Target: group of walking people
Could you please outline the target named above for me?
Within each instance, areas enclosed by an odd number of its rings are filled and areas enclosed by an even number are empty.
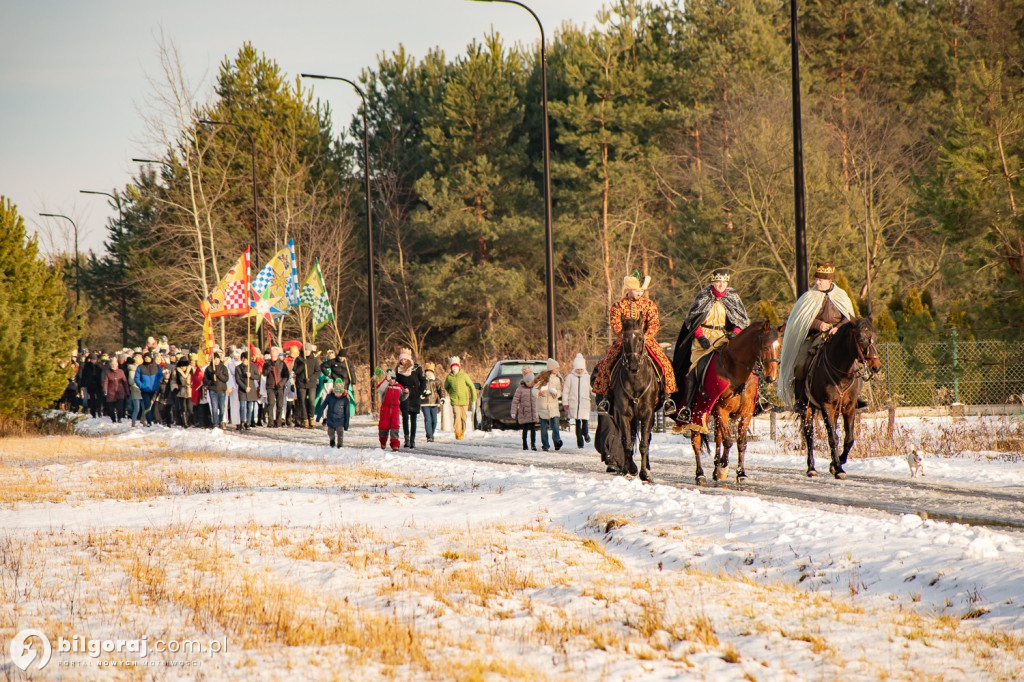
[[[540,426],[542,451],[560,450],[563,445],[560,432],[560,419],[563,411],[573,423],[578,448],[591,441],[589,433],[589,424],[591,409],[591,377],[587,371],[585,359],[582,354],[577,354],[574,359],[572,371],[563,379],[559,372],[560,365],[555,359],[549,358],[543,371],[536,375],[530,365],[522,369],[522,377],[513,397],[510,413],[522,430],[522,450],[537,450],[536,438],[537,426]]]
[[[114,422],[130,420],[132,425],[150,426],[155,423],[167,426],[221,428],[233,426],[240,431],[259,426],[313,428],[327,410],[327,396],[339,388],[346,399],[355,398],[351,394],[355,381],[355,373],[344,349],[320,351],[313,345],[293,344],[287,353],[275,345],[262,354],[255,348],[229,347],[226,353],[215,347],[207,363],[200,363],[198,355],[166,344],[157,344],[151,337],[145,348],[124,349],[111,356],[101,352],[84,352],[82,358],[72,357],[72,373],[59,405],[70,412],[86,411],[95,417],[105,414]]]
[[[400,445],[398,437],[400,428],[403,436],[402,446],[412,449],[416,446],[418,415],[422,413],[426,442],[433,442],[439,421],[439,410],[446,400],[452,408],[455,440],[463,440],[466,431],[468,416],[477,398],[476,386],[464,370],[459,356],[452,356],[447,363],[447,375],[443,381],[438,377],[436,364],[429,362],[422,366],[414,361],[411,349],[401,348],[396,367],[378,371],[375,376],[381,405],[378,425],[380,448],[398,450]]]

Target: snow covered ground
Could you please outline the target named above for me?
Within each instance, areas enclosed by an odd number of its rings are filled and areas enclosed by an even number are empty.
[[[369,422],[358,422],[341,449],[328,449],[325,434],[295,431],[292,441],[201,430],[145,429],[86,419],[77,430],[88,438],[49,438],[0,449],[0,533],[3,642],[28,627],[95,638],[156,637],[225,638],[227,651],[201,657],[165,654],[162,661],[195,665],[206,677],[361,679],[383,676],[429,679],[1020,679],[1024,672],[1024,533],[832,506],[813,507],[748,494],[643,484],[603,473],[593,450],[576,450],[570,434],[561,453],[524,454],[593,463],[593,472],[451,458],[451,454],[520,455],[518,433],[472,433],[458,444],[445,432],[429,448],[446,457],[415,451],[381,452]],[[1024,498],[1024,462],[992,452],[937,451],[925,460],[927,483],[989,488],[1008,498]],[[39,674],[51,678],[154,675],[153,668],[102,669],[102,660],[135,661],[135,655],[55,653],[55,659]],[[746,465],[804,472],[803,457],[790,450],[791,431],[778,442],[752,441]],[[852,459],[849,478],[871,475],[914,487],[904,456]],[[654,462],[693,462],[677,435],[658,434],[652,448]],[[940,420],[905,419],[900,422],[901,436],[925,442],[946,427]],[[197,669],[163,667],[158,674],[194,677]],[[23,673],[6,658],[4,672],[15,679]]]

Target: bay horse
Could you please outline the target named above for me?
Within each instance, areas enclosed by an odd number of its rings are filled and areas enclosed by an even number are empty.
[[[622,354],[612,373],[609,390],[612,428],[617,431],[621,441],[623,457],[621,472],[626,475],[638,474],[641,481],[650,482],[649,447],[655,412],[660,407],[661,399],[660,375],[653,360],[646,351],[644,331],[639,321],[623,317],[622,344]],[[633,452],[635,444],[639,449],[641,460],[639,470],[634,460]]]
[[[771,366],[774,353],[778,353],[779,330],[767,320],[757,320],[712,354],[702,387],[703,391],[699,391],[694,401],[693,414],[702,416],[704,424],[721,396],[727,392],[740,397],[746,392],[748,383],[756,385],[756,367],[764,365],[766,359]],[[691,428],[691,441],[696,463],[695,480],[700,487],[708,483],[702,466],[701,453],[710,454],[707,432]],[[722,480],[727,476],[728,460],[723,462],[715,458],[715,478]],[[689,353],[689,348],[675,348],[677,362],[681,358],[680,353]],[[727,425],[728,417],[720,421]],[[753,412],[753,403],[751,403],[751,416]],[[690,422],[696,422],[697,418],[692,418]],[[745,444],[745,430],[743,436]]]
[[[729,454],[734,441],[737,447],[737,481],[741,482],[747,478],[745,471],[745,454],[749,424],[756,411],[761,382],[769,386],[778,379],[781,338],[786,325],[776,328],[767,320],[755,322],[754,326],[760,326],[759,336],[753,343],[762,350],[753,367],[754,371],[738,390],[733,390],[732,384],[721,394],[713,409],[715,421],[715,468],[713,474],[714,480],[722,481],[728,478]],[[736,425],[736,438],[732,434],[732,423],[735,419]]]
[[[816,477],[813,448],[814,416],[816,412],[822,415],[830,449],[831,459],[829,470],[836,479],[846,479],[846,474],[843,468],[855,441],[856,419],[856,406],[865,373],[869,377],[880,370],[881,366],[877,345],[877,333],[869,317],[859,317],[840,325],[818,350],[810,362],[803,386],[803,399],[797,401],[796,410],[799,414],[807,450],[807,477]],[[840,414],[844,422],[844,438],[842,454],[837,453],[836,432]]]

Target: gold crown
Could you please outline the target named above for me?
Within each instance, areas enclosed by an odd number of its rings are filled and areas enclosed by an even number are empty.
[[[729,273],[721,270],[717,270],[712,273],[711,280],[712,283],[717,282],[723,282],[727,283],[730,281],[730,277]]]
[[[822,265],[817,267],[816,273],[821,274],[834,274],[836,269],[835,266],[826,266]]]

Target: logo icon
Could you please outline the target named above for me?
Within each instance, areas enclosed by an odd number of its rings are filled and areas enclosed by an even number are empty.
[[[18,633],[11,641],[9,650],[13,663],[23,671],[27,670],[38,655],[37,651],[33,648],[33,642],[29,641],[33,638],[38,638],[42,645],[42,652],[37,668],[41,670],[50,660],[52,653],[51,643],[44,633],[35,629],[26,629]]]

